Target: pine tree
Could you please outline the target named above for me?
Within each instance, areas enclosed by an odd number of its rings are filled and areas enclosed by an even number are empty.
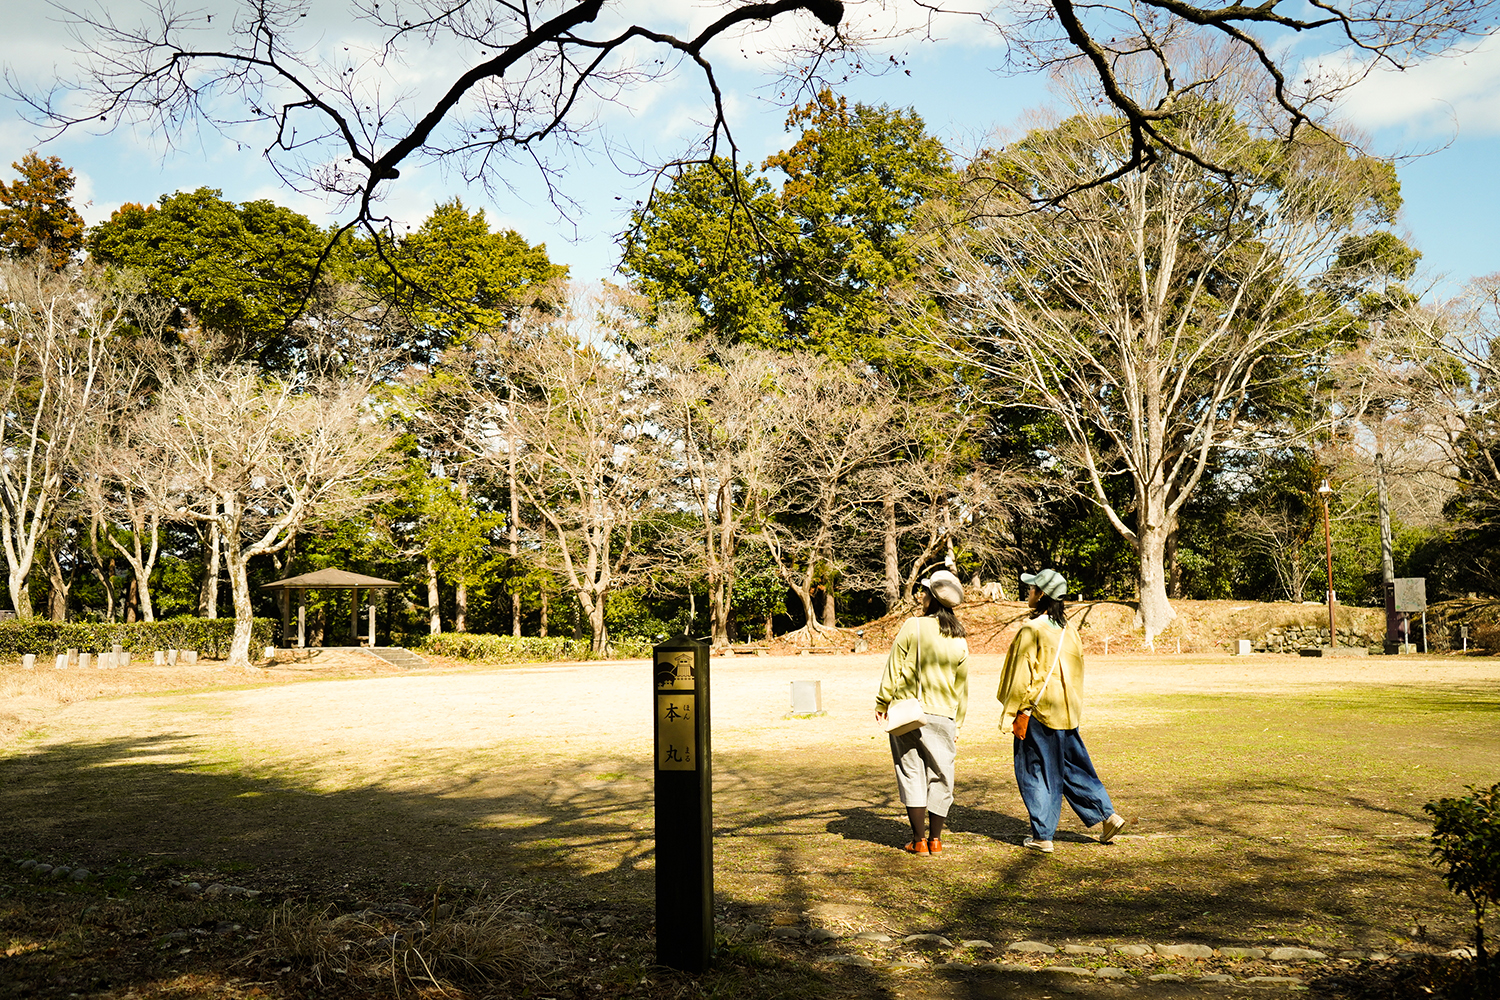
[[[75,183],[72,169],[64,166],[58,157],[42,158],[33,151],[12,166],[21,177],[9,185],[0,181],[0,251],[15,259],[25,259],[37,256],[53,271],[61,271],[83,246],[84,222],[71,203],[70,194]]]

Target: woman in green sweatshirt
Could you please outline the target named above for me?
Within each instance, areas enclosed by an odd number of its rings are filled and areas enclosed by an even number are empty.
[[[957,733],[966,713],[968,649],[964,629],[952,610],[963,601],[962,585],[953,573],[941,569],[921,581],[922,616],[907,619],[893,642],[876,700],[876,721],[884,723],[890,702],[905,698],[920,698],[925,713],[924,724],[914,731],[889,738],[900,798],[907,811],[913,837],[903,850],[923,858],[942,851],[941,833],[953,801]]]

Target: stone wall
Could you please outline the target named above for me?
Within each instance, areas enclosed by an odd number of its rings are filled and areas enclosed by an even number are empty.
[[[1288,625],[1269,629],[1264,635],[1253,641],[1253,650],[1260,652],[1274,652],[1293,651],[1304,648],[1325,647],[1329,645],[1329,630],[1327,625]],[[1345,647],[1381,648],[1383,637],[1345,628],[1338,628],[1336,646]]]

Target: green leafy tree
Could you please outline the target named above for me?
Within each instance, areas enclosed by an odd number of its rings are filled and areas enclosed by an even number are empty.
[[[1490,963],[1485,943],[1485,919],[1490,906],[1500,901],[1500,782],[1487,788],[1466,785],[1469,795],[1439,799],[1422,807],[1434,820],[1431,856],[1433,863],[1444,868],[1443,878],[1451,892],[1468,898],[1474,910],[1474,933],[1480,996],[1494,995],[1487,991],[1495,985],[1496,974]]]
[[[550,261],[544,244],[532,245],[513,230],[492,231],[482,209],[470,213],[457,198],[436,206],[418,229],[401,239],[394,256],[398,274],[394,277],[365,252],[364,267],[384,293],[402,305],[416,327],[426,335],[427,342],[438,349],[473,330],[503,326],[525,309],[555,307],[568,268]]]
[[[205,188],[162,196],[157,205],[126,204],[88,234],[87,246],[93,260],[141,273],[151,291],[177,306],[171,326],[178,337],[187,341],[212,340],[218,355],[228,360],[253,360],[268,370],[286,368],[304,337],[297,320],[313,293],[318,266],[330,238],[302,214],[263,199],[237,204],[221,198],[221,191]]]
[[[914,366],[912,343],[899,327],[914,314],[909,291],[920,263],[916,242],[909,238],[917,211],[929,196],[941,194],[952,177],[951,156],[939,140],[927,134],[923,119],[912,110],[855,104],[825,89],[787,118],[788,128],[802,127],[799,138],[790,148],[765,160],[761,170],[777,170],[785,176],[779,196],[781,214],[795,227],[796,237],[778,263],[777,276],[787,330],[795,343],[845,361],[863,359],[893,376]],[[897,298],[905,300],[903,311],[892,307]]]
[[[790,221],[782,217],[769,181],[748,169],[737,173],[727,161],[719,159],[682,170],[667,189],[655,194],[648,205],[634,213],[622,260],[622,270],[645,297],[655,304],[685,303],[702,317],[704,327],[727,344],[784,347],[789,336],[777,286],[771,278],[796,235]]]
[[[706,328],[730,343],[746,342],[782,350],[810,349],[841,361],[864,360],[897,376],[921,367],[900,327],[912,313],[892,305],[911,286],[920,260],[909,235],[922,202],[951,179],[951,159],[940,141],[926,133],[922,118],[909,109],[853,105],[826,89],[787,118],[788,129],[801,129],[795,144],[763,162],[760,175],[748,169],[737,174],[722,160],[688,169],[634,215],[622,264],[641,292],[654,302],[685,301],[702,315]],[[784,178],[778,189],[771,180],[773,170]]]
[[[85,229],[84,222],[71,203],[70,195],[75,183],[72,169],[64,166],[58,157],[41,158],[33,150],[12,166],[21,177],[9,184],[0,181],[0,252],[17,259],[39,258],[50,270],[61,271],[82,248]]]

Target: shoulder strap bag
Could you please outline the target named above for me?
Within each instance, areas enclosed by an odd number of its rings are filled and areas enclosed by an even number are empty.
[[[900,736],[925,726],[925,710],[920,697],[921,691],[920,657],[921,641],[921,630],[919,625],[917,639],[916,675],[918,690],[918,697],[892,700],[887,707],[885,725],[886,732],[892,736]]]
[[[1051,677],[1060,663],[1061,648],[1066,635],[1066,627],[1063,627],[1063,633],[1059,638],[1056,656],[1041,688],[1030,706],[1017,714],[1012,727],[1013,734],[1018,738],[1024,740],[1028,731],[1030,714],[1039,703],[1047,687]]]

